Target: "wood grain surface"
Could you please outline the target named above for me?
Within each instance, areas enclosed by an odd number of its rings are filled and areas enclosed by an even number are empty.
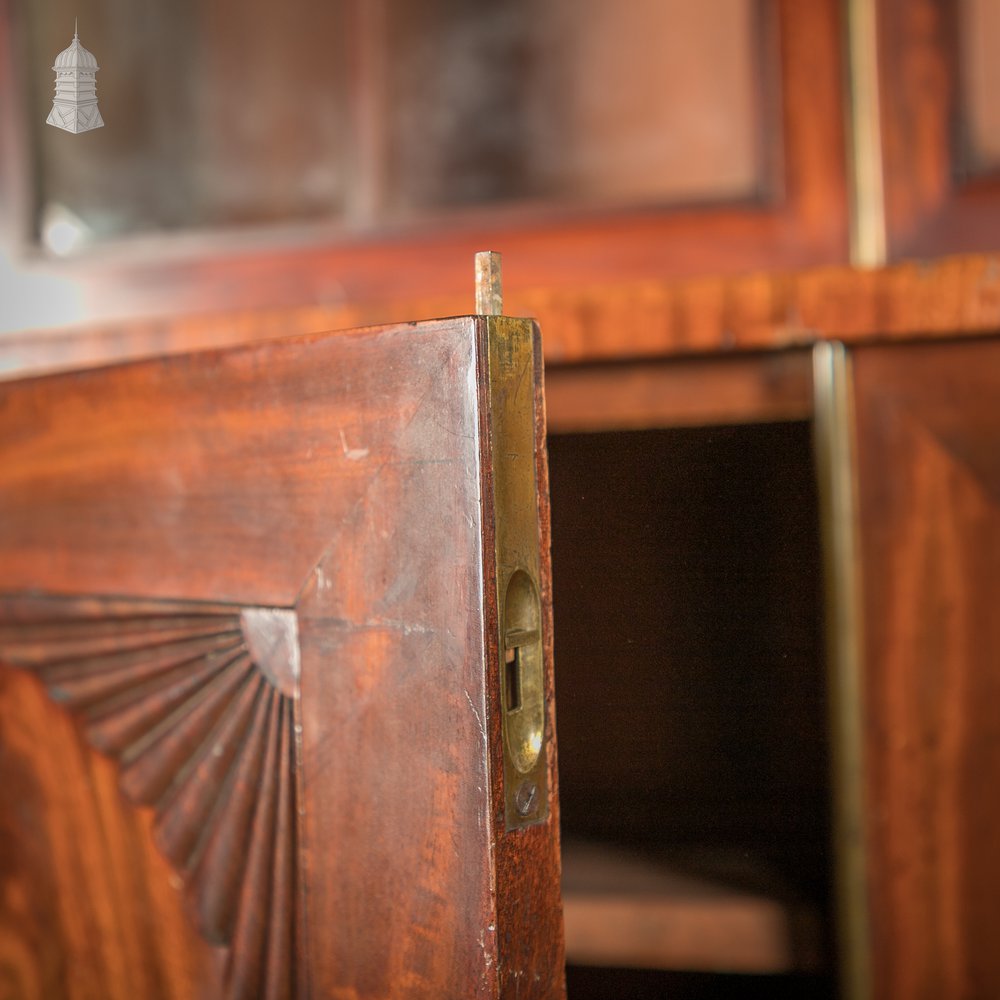
[[[1000,327],[1000,257],[967,255],[926,262],[908,262],[874,270],[833,267],[684,280],[604,281],[573,288],[532,288],[504,293],[509,313],[535,317],[545,331],[545,359],[550,365],[631,360],[794,348],[833,338],[851,343],[991,332]],[[472,295],[425,296],[407,299],[361,302],[346,306],[300,306],[276,309],[226,311],[221,301],[198,315],[134,319],[83,328],[24,332],[0,337],[0,379],[37,371],[88,367],[114,360],[250,342],[287,334],[339,329],[365,323],[459,314],[472,307]]]
[[[995,945],[1000,921],[1000,854],[996,851],[998,812],[994,789],[1000,774],[1000,673],[1000,620],[995,609],[1000,572],[1000,343],[994,340],[862,349],[853,353],[863,625],[865,789],[873,996],[894,998],[989,997],[1000,993],[1000,953]]]
[[[567,958],[572,965],[724,972],[783,973],[821,967],[820,916],[807,903],[721,878],[697,874],[662,859],[611,845],[564,841],[564,900]],[[761,875],[739,853],[730,864],[748,880]]]
[[[18,997],[251,996],[382,997],[560,996],[563,979],[556,808],[540,826],[508,834],[495,824],[494,762],[496,650],[489,642],[491,551],[483,537],[492,502],[481,436],[483,327],[468,318],[327,337],[309,337],[8,384],[0,391],[0,651],[5,737],[2,750],[3,922],[21,929],[6,939],[0,979]],[[237,677],[219,726],[231,719],[233,741],[182,728],[208,699],[183,700],[194,671],[213,672],[196,657],[183,669],[161,648],[149,664],[157,628],[195,648],[230,638],[259,669],[251,685]],[[119,758],[118,779],[134,800],[159,802],[164,779],[172,808],[151,813],[124,804],[110,760],[86,748],[84,737],[113,755],[134,735],[136,686],[153,716],[172,704],[164,739],[178,732],[175,774],[153,769],[154,793],[136,795],[128,749]],[[301,674],[277,667],[286,634],[254,607],[294,616]],[[52,610],[68,603],[89,618],[83,639]],[[43,687],[71,701],[77,725],[43,697]],[[160,619],[137,626],[129,649],[128,607]],[[102,934],[98,918],[132,935],[124,957],[122,938]],[[271,962],[294,929],[295,955]],[[64,757],[77,762],[63,789],[58,778]],[[108,697],[127,720],[108,723]],[[70,629],[76,652],[52,641]],[[539,373],[537,438],[543,441]],[[40,841],[38,831],[77,830]],[[107,955],[91,954],[94,934]]]
[[[220,995],[221,979],[216,952],[204,945],[185,909],[182,885],[154,844],[151,812],[135,810],[121,795],[114,763],[90,749],[68,714],[54,707],[37,680],[28,673],[0,667],[0,995],[6,1000],[42,1000],[62,998],[150,997],[165,1000],[208,999]]]

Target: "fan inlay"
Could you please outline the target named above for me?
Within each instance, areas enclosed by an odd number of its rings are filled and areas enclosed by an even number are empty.
[[[52,698],[73,712],[91,745],[118,761],[122,792],[133,803],[154,809],[154,835],[159,848],[183,879],[189,906],[201,934],[211,943],[226,948],[226,996],[233,998],[284,998],[294,993],[296,766],[295,716],[299,669],[297,622],[293,610],[76,599],[13,598],[0,601],[0,662],[35,672]]]

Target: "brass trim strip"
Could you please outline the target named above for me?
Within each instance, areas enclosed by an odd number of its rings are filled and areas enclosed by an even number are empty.
[[[502,255],[493,251],[482,251],[475,254],[475,269],[476,277],[475,288],[476,294],[475,313],[482,315],[498,316],[503,314]]]
[[[860,567],[856,514],[856,481],[853,442],[854,421],[850,359],[842,343],[817,343],[813,352],[815,412],[814,439],[823,541],[827,618],[827,677],[832,754],[837,941],[841,967],[841,996],[848,1000],[872,1000],[870,918],[867,893],[863,737],[862,612]]]
[[[848,0],[846,7],[849,141],[850,153],[849,172],[851,192],[850,221],[850,260],[855,266],[876,267],[885,264],[887,259],[887,244],[882,147],[879,74],[877,4],[872,0]]]

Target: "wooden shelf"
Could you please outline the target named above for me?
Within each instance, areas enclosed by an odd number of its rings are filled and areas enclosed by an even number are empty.
[[[546,371],[546,397],[549,434],[749,423],[810,419],[813,411],[811,353],[806,349],[790,351],[737,354],[721,357],[639,361],[598,365],[554,366]]]
[[[992,333],[1000,326],[1000,254],[959,256],[928,262],[909,262],[876,269],[836,267],[675,280],[585,284],[565,288],[511,287],[504,297],[507,315],[536,317],[542,329],[547,364],[605,363],[805,348],[822,339],[859,342]],[[92,326],[24,331],[0,335],[0,378],[99,365],[131,358],[220,347],[283,336],[428,317],[464,314],[474,306],[470,292],[409,298],[402,295],[325,305],[303,289],[297,306],[254,304],[238,308],[221,296],[213,302],[179,298],[151,301],[138,294],[133,302],[110,290],[92,296],[98,303],[116,303],[118,311],[105,316],[96,305],[86,313]],[[800,409],[808,400],[794,371],[774,372],[763,389],[752,390],[737,365],[724,376],[734,389],[733,399],[749,406],[757,399],[784,408]],[[302,262],[294,253],[258,261],[259,272],[293,272]],[[641,401],[665,385],[669,373],[636,386]],[[238,288],[249,287],[262,278],[256,270],[250,279],[233,280]],[[217,291],[225,276],[205,266]],[[169,286],[168,267],[151,269]],[[468,275],[471,255],[459,255],[458,261]],[[566,420],[578,419],[575,411],[566,410]]]
[[[735,864],[714,865],[715,871],[725,867],[734,877],[722,879],[691,874],[672,865],[618,848],[569,842],[563,844],[563,887],[566,951],[568,964],[713,972],[776,973],[819,970],[821,963],[820,919],[814,908],[799,902],[789,902],[786,894],[736,887],[762,881],[762,872],[741,859]]]

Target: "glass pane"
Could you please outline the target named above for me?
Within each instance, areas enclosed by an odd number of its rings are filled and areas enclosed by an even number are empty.
[[[74,230],[83,241],[146,231],[321,218],[336,216],[345,202],[350,164],[346,131],[346,41],[341,4],[291,0],[278,4],[261,0],[173,0],[108,0],[82,5],[66,0],[22,0],[21,14],[28,41],[30,120],[34,127],[37,195],[41,227],[61,226],[67,240]],[[78,10],[80,41],[98,60],[97,96],[105,127],[76,135],[44,124],[53,101],[53,59],[70,44]]]
[[[389,169],[387,204],[395,211],[530,198],[577,203],[669,203],[746,198],[759,189],[758,139],[761,128],[761,57],[754,0],[629,0],[509,0],[503,4],[483,5],[460,0],[388,0],[386,93]]]
[[[978,173],[1000,170],[1000,102],[997,98],[1000,93],[1000,63],[997,59],[997,48],[1000,43],[1000,4],[993,0],[964,0],[961,10],[962,57],[959,61],[961,70],[968,166],[971,172]]]
[[[306,0],[213,0],[93,0],[80,10],[80,41],[98,60],[97,94],[104,127],[76,135],[44,124],[53,102],[53,59],[70,44],[77,6],[69,0],[20,0],[20,17],[25,29],[38,225],[43,241],[58,252],[128,234],[326,219],[359,230],[456,207],[529,201],[573,205],[667,205],[752,198],[761,189],[762,75],[777,72],[763,63],[756,0],[630,0],[509,0],[491,5],[460,0],[348,0],[319,4]]]

